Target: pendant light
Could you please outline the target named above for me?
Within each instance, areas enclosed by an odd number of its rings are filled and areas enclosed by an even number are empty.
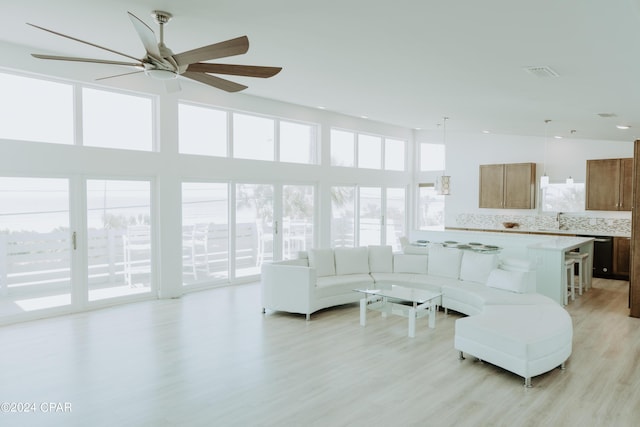
[[[443,140],[444,162],[442,175],[436,178],[436,185],[437,194],[442,195],[450,195],[450,176],[446,175],[446,123],[449,118],[447,117],[443,117]]]
[[[573,186],[574,184],[574,180],[571,175],[565,180],[566,185]],[[572,135],[577,131],[574,129],[572,129],[570,132],[571,136]]]
[[[552,120],[548,119],[547,119],[543,122],[545,122],[545,128],[544,147],[543,170],[543,174],[541,177],[540,183],[540,187],[541,189],[546,188],[549,184],[549,177],[546,172],[546,167],[547,147],[548,125],[548,123]]]

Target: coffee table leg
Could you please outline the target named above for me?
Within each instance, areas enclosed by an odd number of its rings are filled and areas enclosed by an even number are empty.
[[[366,324],[366,320],[367,302],[367,298],[365,297],[360,300],[360,322],[361,326],[365,326]]]
[[[429,328],[433,329],[434,327],[435,329],[435,318],[436,306],[435,304],[431,304],[428,309],[429,311]]]
[[[411,308],[409,309],[408,320],[408,336],[412,338],[415,337],[416,316],[416,310],[415,308]]]

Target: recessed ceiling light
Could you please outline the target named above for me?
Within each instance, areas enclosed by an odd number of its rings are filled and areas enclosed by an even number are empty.
[[[491,132],[488,130],[483,130],[482,133],[486,134],[490,134]]]
[[[524,69],[531,74],[535,76],[540,78],[551,77],[559,77],[558,73],[551,69],[550,67],[546,66],[533,66],[529,67],[525,67]]]
[[[325,108],[327,107],[323,106],[319,105],[321,106],[317,106],[317,108],[322,110],[327,109]]]
[[[563,137],[559,135],[554,136],[555,139],[562,139]]]
[[[616,127],[619,129],[624,130],[628,129],[632,126],[626,125],[617,125]]]
[[[359,116],[363,119],[368,119],[369,117],[365,115],[364,115]]]

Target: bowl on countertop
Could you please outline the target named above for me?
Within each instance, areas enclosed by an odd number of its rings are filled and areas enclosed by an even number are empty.
[[[502,223],[505,228],[510,229],[519,227],[519,223],[515,222],[504,222]]]

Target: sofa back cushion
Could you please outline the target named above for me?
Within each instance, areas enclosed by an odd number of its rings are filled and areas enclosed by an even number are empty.
[[[498,266],[498,258],[496,254],[491,254],[479,253],[468,250],[464,250],[462,257],[460,271],[460,280],[469,281],[484,284],[486,285],[490,272]]]
[[[393,273],[393,255],[391,246],[368,246],[368,256],[369,266],[370,272],[375,273]]]
[[[428,271],[430,275],[458,279],[460,276],[460,268],[462,256],[462,251],[456,248],[447,248],[433,243],[429,248],[428,265]]]
[[[523,272],[526,290],[523,292],[530,293],[536,293],[536,277],[535,264],[531,261],[526,259],[510,258],[504,258],[500,260],[499,268],[503,270],[515,272]]]
[[[368,247],[356,247],[354,248],[334,248],[336,275],[361,274],[369,274],[369,268]]]
[[[424,255],[406,254],[395,254],[393,257],[393,273],[400,273],[427,274],[428,270],[428,256]]]
[[[493,269],[491,272],[487,280],[487,286],[490,287],[518,293],[527,293],[527,280],[526,273],[522,271],[509,271],[501,269]]]
[[[312,249],[308,251],[309,267],[316,269],[316,277],[335,275],[336,271],[334,257],[334,249]]]

